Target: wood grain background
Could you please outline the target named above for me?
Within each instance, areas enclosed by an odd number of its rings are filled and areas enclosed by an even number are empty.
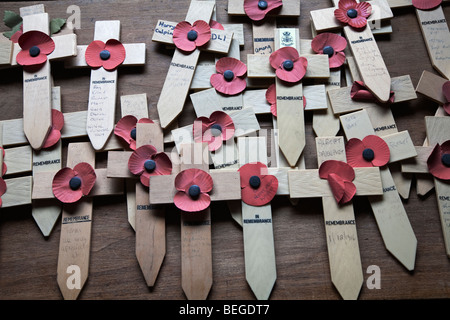
[[[98,198],[94,202],[90,273],[87,283],[80,295],[79,299],[151,299],[185,299],[180,283],[180,216],[173,206],[167,212],[167,254],[154,288],[147,288],[135,257],[135,233],[127,222],[126,203],[125,196]],[[359,299],[417,299],[450,298],[450,262],[445,253],[436,200],[434,192],[422,198],[417,196],[414,184],[409,198],[404,204],[418,241],[416,264],[414,272],[409,272],[386,251],[367,199],[355,199],[354,203],[363,270],[366,281],[370,275],[365,272],[369,265],[378,265],[381,270],[381,290],[369,290],[364,282]],[[81,10],[81,29],[76,31],[79,44],[89,44],[93,37],[95,20],[121,19],[121,38],[123,43],[143,42],[147,43],[147,65],[141,68],[125,67],[119,69],[117,105],[120,95],[147,93],[151,118],[157,118],[156,105],[173,52],[150,41],[157,20],[182,21],[187,11],[189,0],[145,0],[109,1],[83,0],[44,2],[50,17],[68,17],[66,10],[69,5],[78,5]],[[286,198],[277,198],[272,202],[278,278],[270,299],[302,300],[306,299],[337,300],[341,298],[331,283],[328,261],[321,199],[303,199],[294,207]],[[31,207],[26,206],[0,210],[0,299],[62,299],[56,281],[57,256],[60,234],[60,220],[48,238],[43,237],[31,215]],[[255,299],[245,280],[242,229],[231,218],[224,204],[214,203],[212,209],[213,286],[208,298],[212,300]],[[415,86],[423,70],[434,72],[430,63],[414,9],[394,10],[393,31],[391,35],[376,37],[391,77],[409,74]],[[63,111],[69,112],[87,109],[90,70],[66,70],[62,63],[55,62],[52,67],[55,85],[61,86]],[[399,131],[409,130],[414,143],[421,146],[425,137],[424,116],[434,115],[437,105],[420,96],[416,101],[396,105],[393,110]],[[0,71],[0,120],[20,118],[22,114],[22,72],[20,68]],[[301,18],[278,19],[279,26],[299,26],[302,39],[311,37],[309,11],[329,7],[331,2],[327,0],[301,1]],[[252,52],[251,24],[246,17],[228,17],[226,0],[217,0],[217,21],[224,23],[243,23],[246,42],[241,54],[245,63],[247,54]],[[307,143],[305,151],[307,168],[317,168],[311,113],[306,117]],[[0,12],[6,10],[19,11],[19,7],[43,2],[0,2]],[[195,116],[189,101],[179,119],[180,126],[190,124]],[[99,167],[106,166],[106,154],[97,154],[97,162]],[[450,6],[443,4],[446,17],[450,18]],[[264,116],[260,118],[262,125],[270,123],[270,118]],[[0,31],[7,31],[2,24]],[[115,119],[119,119],[119,107]]]

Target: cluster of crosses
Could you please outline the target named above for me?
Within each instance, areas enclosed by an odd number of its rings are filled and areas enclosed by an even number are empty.
[[[358,299],[363,278],[352,196],[364,196],[368,198],[386,248],[408,271],[414,270],[417,241],[401,199],[408,198],[413,172],[425,191],[436,189],[447,252],[450,257],[450,234],[447,202],[450,197],[450,187],[446,180],[435,175],[430,163],[436,157],[444,166],[437,170],[443,176],[450,165],[445,145],[450,136],[445,107],[450,98],[444,89],[450,72],[448,60],[449,32],[440,6],[416,9],[432,63],[440,76],[425,71],[416,89],[408,75],[391,78],[375,40],[375,34],[392,32],[389,22],[394,16],[392,9],[413,5],[407,0],[374,0],[360,3],[353,0],[334,0],[330,8],[310,12],[314,39],[301,39],[299,28],[277,28],[277,17],[300,16],[300,0],[260,1],[228,0],[228,15],[247,15],[252,23],[253,53],[246,56],[246,66],[241,62],[240,50],[244,40],[243,24],[221,24],[215,21],[215,0],[192,0],[183,22],[159,20],[155,26],[152,41],[162,43],[174,52],[157,105],[159,119],[150,119],[146,94],[120,96],[122,118],[118,121],[114,118],[117,95],[118,67],[145,65],[146,43],[124,44],[120,43],[120,21],[96,21],[93,43],[81,46],[73,32],[49,37],[49,18],[42,5],[21,8],[23,31],[18,43],[1,40],[0,63],[2,67],[23,66],[23,119],[0,121],[2,182],[5,186],[1,198],[3,208],[31,204],[33,216],[44,236],[48,236],[61,215],[61,236],[58,260],[57,281],[64,299],[77,299],[88,277],[94,196],[126,195],[129,222],[136,233],[136,256],[148,287],[153,287],[166,254],[165,207],[174,204],[181,212],[181,286],[188,299],[206,299],[213,284],[210,202],[225,201],[234,220],[242,226],[246,280],[257,299],[269,299],[277,277],[275,249],[270,201],[276,196],[289,197],[293,204],[299,198],[321,198],[332,282],[343,299]],[[64,60],[66,68],[91,67],[88,111],[61,113],[61,89],[53,84],[50,68],[55,59]],[[442,105],[434,117],[426,117],[427,139],[422,147],[414,146],[407,131],[398,132],[390,106],[417,98],[417,91]],[[317,169],[306,169],[304,160],[306,111],[313,112],[313,129],[316,136]],[[179,127],[177,119],[190,97],[197,119],[189,126]],[[66,165],[62,166],[62,139],[87,137],[89,142],[69,142]],[[273,130],[262,130],[256,115],[271,113],[273,117]],[[107,152],[107,168],[95,169],[95,152]],[[47,55],[38,67],[27,65],[17,58],[24,52],[30,60]],[[49,148],[47,143],[55,134],[58,138]],[[57,116],[64,118],[64,126],[59,124]],[[343,57],[339,66],[335,65],[337,57]],[[347,86],[341,86],[341,78],[346,78]],[[54,49],[46,53],[49,41]],[[18,178],[7,178],[13,174],[23,174]],[[443,21],[436,26],[428,21]],[[342,129],[346,137],[336,135]],[[330,39],[344,43],[343,47]]]

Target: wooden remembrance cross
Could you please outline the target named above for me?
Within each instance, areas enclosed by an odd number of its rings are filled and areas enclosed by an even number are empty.
[[[88,108],[88,116],[86,124],[86,129],[92,145],[95,150],[99,150],[103,149],[114,128],[115,120],[115,113],[117,82],[118,74],[117,68],[111,71],[105,70],[102,66],[91,70],[90,88]],[[95,27],[94,40],[99,40],[105,43],[111,39],[120,40],[120,21],[115,20],[113,21],[95,21]],[[146,56],[146,47],[145,43],[138,43],[136,44],[123,44],[126,52],[126,57],[122,64],[125,66],[137,66],[145,64]],[[86,62],[85,57],[87,46],[77,46],[77,56],[67,61],[65,66],[69,68],[82,67],[89,67]]]
[[[89,266],[91,231],[93,216],[93,197],[97,196],[116,195],[123,194],[123,187],[121,181],[107,178],[107,169],[94,169],[97,177],[95,184],[89,195],[72,204],[64,204],[63,207],[60,244],[59,249],[57,273],[57,281],[64,299],[69,300],[76,300],[87,279],[89,271]],[[95,152],[89,143],[71,143],[68,147],[67,167],[73,168],[77,163],[86,162],[95,168]],[[32,199],[53,199],[52,183],[55,172],[39,172],[34,174],[33,184]]]
[[[321,197],[322,199],[331,276],[332,281],[342,298],[347,300],[357,299],[363,282],[363,277],[354,212],[352,204],[338,205],[326,180],[319,178],[318,169],[307,169],[305,170],[292,170],[288,171],[290,194],[292,198],[302,198]],[[354,168],[355,176],[356,196],[381,195],[382,189],[380,173],[378,168]],[[319,165],[327,160],[337,160],[346,162],[346,157],[343,137],[316,137],[316,145]]]

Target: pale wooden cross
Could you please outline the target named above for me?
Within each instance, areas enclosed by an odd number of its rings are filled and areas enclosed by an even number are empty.
[[[199,48],[190,53],[184,53],[176,47],[174,53],[157,105],[161,127],[165,128],[172,123],[182,110],[184,106],[187,95],[189,91],[200,54]],[[202,1],[192,0],[186,16],[185,20],[191,24],[198,20],[203,20],[209,23],[212,16],[215,5],[214,1]],[[205,45],[205,50],[222,53],[227,53],[234,33],[215,29],[211,29],[212,34],[211,41]],[[160,20],[156,27],[152,41],[160,41],[167,44],[172,43],[172,33],[177,23],[163,21]],[[176,96],[172,93],[176,91]]]
[[[383,196],[368,197],[379,229],[387,250],[404,265],[406,269],[410,271],[414,270],[417,245],[417,240],[398,192],[390,170],[388,166],[384,166],[380,168],[383,191]],[[366,110],[361,110],[356,112],[344,115],[340,117],[343,129],[347,139],[356,138],[361,140],[366,136],[375,134],[371,121]],[[387,135],[382,136],[389,147],[390,153],[390,158],[389,163],[397,162],[416,157],[417,153],[407,130]]]
[[[113,130],[115,122],[115,111],[116,101],[118,72],[117,68],[111,71],[99,67],[91,70],[88,110],[89,116],[85,124],[88,135],[92,145],[95,150],[99,150],[103,149],[109,138]],[[120,40],[120,21],[115,20],[109,21],[95,21],[94,41],[99,40],[105,43],[111,39]],[[123,44],[126,52],[126,58],[120,66],[140,66],[145,64],[146,60],[146,47],[145,43],[138,43],[134,44]],[[68,68],[83,67],[89,67],[86,62],[85,57],[85,53],[88,46],[77,46],[77,56],[69,60],[65,66]]]
[[[200,212],[194,213],[188,213],[181,211],[181,239],[182,279],[182,287],[185,294],[188,299],[206,299],[211,288],[212,284],[211,219],[210,207]],[[237,200],[241,199],[240,176],[236,170],[213,170],[209,171],[209,153],[207,143],[195,143],[181,145],[181,158],[180,171],[192,168],[196,168],[210,173],[213,180],[214,185],[212,190],[209,194],[212,201],[220,201]],[[150,205],[171,204],[177,191],[174,183],[176,174],[162,176],[152,176],[150,179]]]
[[[333,283],[343,299],[357,299],[363,282],[363,277],[354,212],[352,204],[338,205],[326,180],[319,178],[318,169],[309,169],[305,170],[292,170],[288,171],[290,195],[294,198],[309,198],[318,197],[322,198],[331,277]],[[356,196],[381,195],[382,191],[380,172],[378,168],[354,168],[356,178],[353,182],[356,187]],[[346,162],[346,157],[343,137],[316,137],[316,145],[319,165],[328,160],[337,160]]]
[[[160,270],[166,252],[165,219],[165,211],[163,206],[154,206],[149,203],[149,188],[143,186],[139,180],[128,170],[128,161],[132,153],[131,151],[111,151],[108,153],[107,174],[108,178],[119,178],[126,179],[127,191],[134,194],[127,195],[129,216],[130,223],[134,228],[136,232],[136,256],[146,282],[149,287],[153,287]],[[136,144],[137,148],[146,145],[153,145],[159,153],[164,151],[163,132],[159,124],[153,123],[138,123],[136,129]],[[173,163],[172,173],[174,174],[178,172],[177,164]],[[127,112],[125,103],[123,106],[123,113]],[[132,107],[136,111],[136,103]],[[142,105],[147,106],[147,100]],[[134,96],[131,100],[137,101]],[[134,198],[130,202],[129,197]]]
[[[405,172],[425,174],[429,172],[427,161],[436,144],[441,144],[450,139],[450,117],[436,116],[432,117],[426,116],[425,120],[428,142],[429,146],[416,147],[418,155],[414,160],[409,163],[404,163],[401,169]],[[449,217],[448,202],[450,198],[450,185],[447,181],[438,179],[434,177],[434,181],[438,206],[442,229],[446,253],[450,259],[450,230]]]
[[[388,101],[390,96],[390,88],[391,78],[376,42],[369,23],[374,20],[379,21],[393,18],[392,12],[386,0],[367,1],[372,4],[372,9],[376,8],[368,19],[368,24],[362,29],[355,29],[350,26],[344,26],[334,17],[334,11],[337,7],[327,8],[329,9],[314,10],[310,12],[313,27],[318,33],[332,30],[343,29],[349,45],[355,58],[362,79],[368,88],[380,102],[384,102]]]
[[[51,111],[51,66],[50,61],[72,57],[76,55],[76,37],[75,33],[51,37],[55,44],[55,50],[47,56],[46,62],[39,69],[26,67],[23,68],[23,114],[24,124],[23,129],[26,137],[33,149],[39,150],[43,145],[52,126]],[[20,13],[23,19],[23,32],[34,31],[39,31],[49,35],[49,15],[45,13],[43,4],[34,6],[20,8]],[[11,59],[11,65],[17,65],[14,54]],[[14,52],[20,52],[20,47],[16,43]]]
[[[431,62],[436,71],[446,78],[450,80],[450,54],[448,49],[450,46],[450,32],[441,4],[434,9],[426,10],[415,9],[418,20]],[[413,7],[411,0],[387,0],[391,8]]]

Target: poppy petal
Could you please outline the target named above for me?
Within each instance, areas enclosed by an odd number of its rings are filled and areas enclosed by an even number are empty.
[[[357,2],[354,0],[340,0],[338,4],[339,9],[340,9],[346,12],[347,11],[350,9],[352,9],[356,8]]]
[[[221,147],[223,144],[223,140],[221,135],[216,137],[214,136],[213,135],[211,139],[208,143],[208,150],[212,152],[216,151],[221,148]]]
[[[232,138],[234,136],[235,128],[232,118],[227,114],[224,112],[220,111],[216,111],[211,114],[209,119],[214,123],[220,125],[222,129],[222,139],[224,140],[228,140]]]
[[[442,163],[442,158],[443,152],[442,154],[441,146],[437,143],[427,160],[427,165],[430,173],[436,178],[443,180],[450,180],[450,168],[446,166]]]
[[[44,33],[39,31],[34,30],[30,31],[24,33],[19,37],[18,42],[19,45],[22,49],[27,51],[34,46],[37,46],[40,50],[41,54],[47,55],[53,52],[55,48],[55,44],[53,40],[48,35]]]
[[[61,137],[61,133],[59,130],[51,129],[51,130],[48,136],[47,137],[45,142],[42,148],[45,149],[49,148],[53,146],[59,141]]]
[[[240,93],[246,89],[247,83],[245,79],[242,79],[237,77],[233,80],[229,82],[225,80],[223,75],[219,73],[218,73],[211,75],[210,82],[211,84],[217,91],[226,95],[235,95]]]
[[[56,130],[62,130],[64,125],[64,116],[62,112],[58,110],[54,109],[52,109],[52,128]]]
[[[271,84],[268,88],[265,95],[266,99],[267,102],[272,105],[272,104],[276,104],[277,99],[276,98],[276,86],[275,84]]]
[[[211,38],[211,31],[210,27],[208,23],[202,20],[198,20],[193,23],[192,27],[197,33],[197,38],[195,41],[195,45],[198,46],[202,46],[209,42]]]
[[[89,164],[85,162],[81,162],[76,165],[73,169],[74,173],[82,180],[82,182],[80,190],[81,190],[83,195],[88,195],[95,184],[96,178],[96,174],[94,168]]]
[[[273,116],[277,117],[277,105],[275,104],[271,104],[270,109]]]
[[[319,174],[320,178],[325,179],[327,179],[329,175],[333,173],[337,175],[343,179],[349,181],[353,181],[355,177],[354,169],[347,163],[341,161],[333,160],[327,160],[329,161],[324,161],[321,165],[319,169]]]
[[[249,163],[242,166],[238,169],[238,170],[240,174],[240,178],[241,188],[244,188],[250,186],[250,185],[249,181],[252,176],[257,176],[259,177],[263,175],[268,175],[268,170],[266,165],[260,162],[257,162],[253,163]]]
[[[330,68],[336,68],[340,67],[345,63],[346,59],[345,53],[343,52],[338,52],[333,55],[333,56],[329,58],[329,64]]]
[[[443,86],[442,89],[443,94],[447,101],[448,102],[450,102],[450,81],[446,81]]]
[[[131,115],[127,115],[127,116],[122,117],[117,123],[114,130],[114,134],[122,139],[129,144],[133,140],[135,140],[131,138],[131,133],[132,129],[136,127],[137,119],[137,118]]]
[[[212,124],[209,118],[202,116],[203,117],[199,117],[194,121],[193,130],[193,134],[194,142],[201,143],[201,142],[205,142],[209,143],[211,141],[212,137],[211,130],[209,130],[209,129]]]
[[[154,123],[153,120],[146,118],[142,118],[138,120],[138,123]]]
[[[364,16],[360,15],[359,14],[356,18],[352,19],[349,20],[348,24],[353,27],[357,29],[360,29],[366,26],[367,24],[367,20]]]
[[[198,169],[187,169],[182,171],[176,176],[175,181],[175,188],[179,191],[187,192],[190,186],[195,185],[199,186],[202,193],[208,192],[212,190],[213,185],[213,181],[210,175],[206,172],[202,170]]]
[[[70,168],[66,167],[58,171],[55,175],[52,182],[52,190],[55,197],[60,201],[64,203],[73,203],[79,200],[83,195],[81,188],[77,190],[72,190],[69,184],[70,180],[75,176],[75,172]]]
[[[247,73],[247,68],[245,64],[241,61],[237,59],[230,57],[224,57],[220,59],[219,59],[216,64],[216,71],[223,74],[225,71],[230,70],[234,73],[235,77],[243,76]]]
[[[364,138],[362,142],[366,148],[369,148],[373,150],[375,156],[373,160],[372,161],[373,166],[380,167],[385,165],[389,162],[390,156],[390,152],[389,147],[385,141],[381,138],[375,135],[369,135]]]
[[[150,185],[150,178],[151,174],[145,170],[144,170],[142,174],[140,176],[140,180],[141,184],[147,187],[151,186]]]
[[[211,19],[209,25],[211,29],[215,29],[224,30],[224,29],[223,25],[216,21]]]
[[[355,9],[356,9],[358,13],[358,17],[362,17],[365,19],[367,19],[372,13],[372,7],[370,3],[366,2],[359,2],[361,3],[357,3]]]
[[[340,9],[336,9],[334,12],[334,15],[336,19],[342,23],[347,24],[350,20],[350,19],[347,15],[347,10],[343,11],[345,10]]]
[[[422,10],[427,10],[432,9],[438,6],[442,3],[442,0],[412,0],[412,3],[415,8]]]
[[[263,20],[267,13],[268,13],[273,10],[282,6],[283,5],[282,0],[270,0],[266,1],[267,3],[267,8],[265,9],[260,9],[258,6],[258,0],[244,0],[244,10],[246,14],[251,20],[256,21]]]
[[[99,40],[95,40],[90,43],[87,48],[85,52],[85,58],[86,62],[90,67],[94,68],[98,68],[102,66],[103,65],[103,61],[100,57],[100,52],[105,49],[105,44],[104,42]]]
[[[271,66],[275,69],[279,69],[284,61],[286,60],[290,60],[294,61],[298,59],[299,58],[299,54],[297,50],[295,48],[291,47],[284,47],[275,51],[270,55],[269,59]]]
[[[105,50],[109,51],[110,55],[109,59],[103,61],[102,65],[105,70],[111,71],[115,69],[121,64],[122,64],[125,59],[126,55],[126,51],[125,48],[121,42],[115,39],[110,39],[106,42],[105,46]]]
[[[176,47],[181,50],[183,51],[190,52],[196,49],[196,45],[194,41],[190,41],[187,36],[189,32],[189,31],[193,30],[192,26],[189,22],[185,21],[181,21],[183,22],[178,23],[174,29],[173,32],[173,41]]]
[[[333,173],[332,173],[328,175],[327,179],[333,195],[337,203],[340,203],[344,196],[345,190],[345,184],[343,179],[337,175]]]
[[[282,67],[276,70],[276,74],[278,78],[282,80],[287,82],[294,83],[299,81],[305,76],[306,72],[307,63],[307,59],[303,57],[301,57],[294,61],[294,66],[292,70],[288,71],[283,68]]]
[[[140,175],[145,171],[144,167],[145,161],[151,159],[153,155],[157,153],[157,151],[153,146],[149,145],[145,145],[136,149],[132,154],[129,159],[128,163],[128,167],[131,173],[135,175]]]
[[[0,196],[1,196],[6,193],[7,187],[6,183],[3,178],[0,178]]]
[[[450,102],[448,102],[444,104],[443,107],[445,111],[449,116],[450,114]]]
[[[163,152],[154,155],[152,158],[156,163],[156,165],[155,169],[151,175],[170,175],[172,172],[172,163],[168,155]]]
[[[340,202],[340,204],[345,204],[351,201],[355,195],[356,193],[356,187],[353,182],[348,181],[344,181],[345,187],[344,194]]]
[[[39,65],[45,63],[47,60],[47,56],[43,54],[39,54],[38,56],[34,57],[31,56],[28,50],[20,50],[16,57],[16,60],[19,65],[26,66],[30,66]]]
[[[197,199],[192,199],[187,193],[180,191],[175,194],[174,199],[174,203],[176,207],[183,211],[188,212],[198,212],[207,209],[211,203],[211,199],[209,195],[205,193],[201,193]]]
[[[23,33],[23,31],[21,30],[19,30],[13,34],[10,39],[13,43],[18,43],[18,41],[20,37]]]
[[[311,43],[311,47],[315,53],[323,53],[323,48],[327,46],[329,46],[333,48],[335,52],[339,52],[345,50],[345,49],[347,45],[347,40],[343,37],[337,34],[325,32],[320,34],[315,37],[314,38]]]
[[[368,161],[366,161],[363,157],[363,152],[365,148],[364,143],[360,140],[356,138],[349,139],[345,146],[347,162],[350,166],[355,167],[371,167],[372,163]]]

